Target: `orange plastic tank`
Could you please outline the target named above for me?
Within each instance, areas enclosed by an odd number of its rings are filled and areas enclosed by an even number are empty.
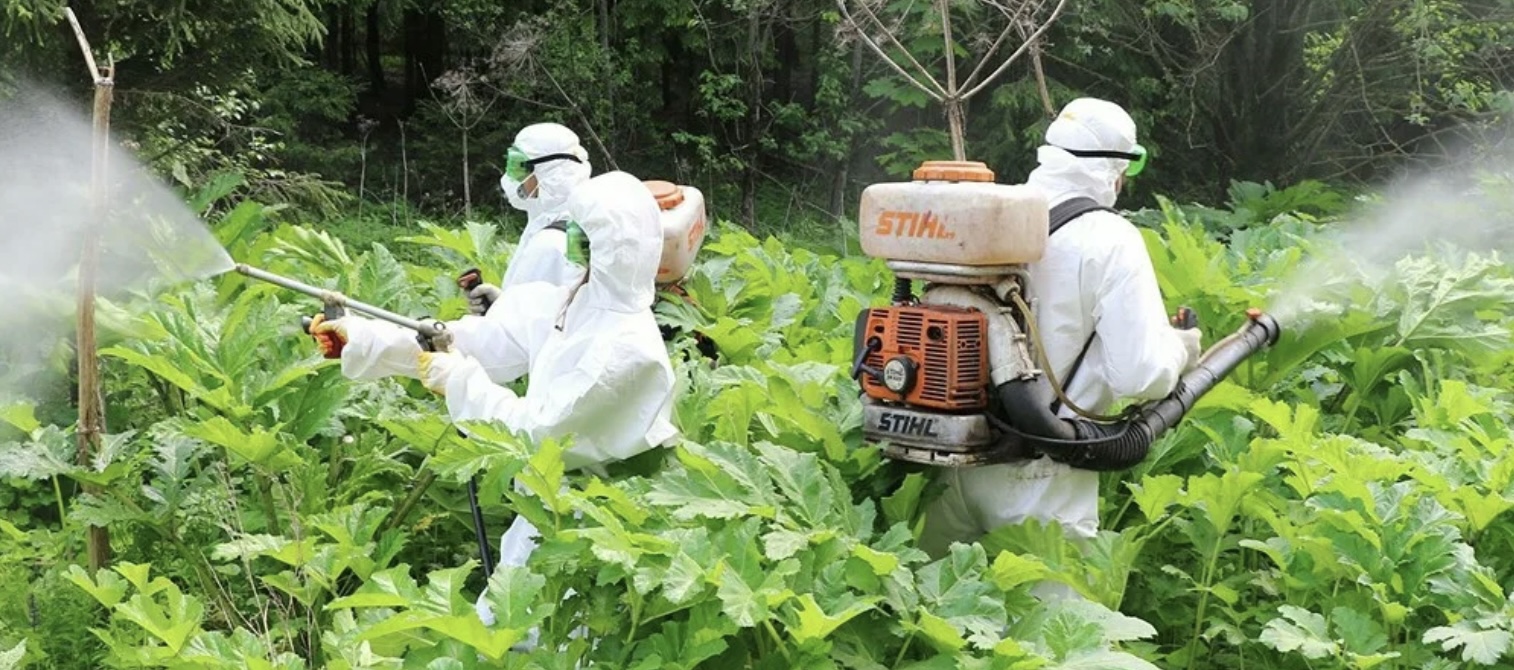
[[[702,192],[694,187],[658,180],[647,180],[643,182],[654,196],[660,209],[663,231],[663,249],[656,282],[663,285],[675,283],[683,278],[691,267],[704,238],[707,228],[705,204]]]

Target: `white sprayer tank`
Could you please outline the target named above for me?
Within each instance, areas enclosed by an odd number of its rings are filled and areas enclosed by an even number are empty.
[[[862,192],[859,219],[861,248],[868,256],[885,259],[896,268],[923,268],[936,265],[987,269],[1033,263],[1043,256],[1048,235],[1048,206],[1043,194],[1031,186],[994,183],[994,173],[979,161],[927,161],[914,171],[911,182],[880,183],[871,185]]]
[[[650,180],[643,182],[652,193],[659,206],[663,230],[663,249],[656,280],[659,285],[672,284],[682,279],[691,267],[704,238],[707,228],[705,204],[702,192],[695,187],[679,185],[668,181]]]

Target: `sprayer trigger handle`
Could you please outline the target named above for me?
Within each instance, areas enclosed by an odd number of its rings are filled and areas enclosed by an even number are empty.
[[[465,291],[470,291],[481,283],[481,271],[477,268],[469,268],[459,275],[457,282],[458,286]]]
[[[1190,307],[1186,306],[1180,306],[1177,312],[1172,319],[1173,327],[1180,329],[1193,329],[1198,327],[1198,321],[1196,315]]]
[[[475,267],[466,270],[460,274],[457,280],[457,285],[463,290],[465,294],[470,294],[474,289],[482,284],[481,271]],[[492,306],[492,301],[483,296],[480,300],[483,309],[486,313]]]
[[[417,341],[423,351],[437,353],[444,353],[450,350],[449,342],[450,336],[445,334],[439,335],[435,338],[429,337],[424,334],[417,333]]]
[[[446,352],[450,350],[450,346],[453,338],[451,333],[446,328],[444,323],[424,316],[422,320],[430,320],[433,326],[434,334],[428,336],[425,332],[417,331],[416,339],[421,349],[427,352]]]
[[[322,312],[325,321],[331,321],[345,316],[345,309],[339,304],[327,302],[325,305]],[[307,334],[311,334],[311,327],[313,323],[313,319],[307,315],[300,318],[301,331]]]

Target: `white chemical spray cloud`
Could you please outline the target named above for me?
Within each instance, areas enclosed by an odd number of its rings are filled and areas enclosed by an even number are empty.
[[[103,300],[123,300],[147,290],[162,290],[231,270],[231,258],[180,196],[154,175],[114,138],[107,140],[103,209],[97,209],[93,177],[93,131],[88,104],[68,104],[62,97],[36,85],[26,84],[0,97],[0,402],[8,396],[26,396],[41,385],[58,380],[71,354],[77,308],[80,262],[87,234],[98,235],[99,254],[95,269],[96,294]]]

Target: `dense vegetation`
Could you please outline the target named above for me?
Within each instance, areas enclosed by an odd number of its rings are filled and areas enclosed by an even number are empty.
[[[1053,668],[1450,668],[1499,662],[1512,648],[1510,541],[1514,541],[1509,319],[1514,277],[1496,255],[1436,245],[1384,267],[1309,261],[1339,257],[1314,218],[1267,211],[1321,194],[1238,187],[1228,208],[1163,207],[1137,212],[1169,300],[1197,308],[1209,342],[1236,328],[1245,306],[1277,304],[1295,326],[1277,347],[1239,369],[1132,471],[1105,475],[1101,536],[1083,549],[1067,544],[1055,526],[1007,528],[934,561],[913,547],[922,503],[936,493],[932,473],[885,460],[859,438],[859,403],[848,379],[852,318],[861,307],[887,300],[888,275],[876,260],[811,251],[722,223],[687,286],[693,305],[670,299],[657,308],[663,322],[697,328],[719,343],[722,359],[711,367],[688,338],[672,344],[680,380],[676,418],[687,440],[610,481],[562,472],[558,444],[528,445],[488,425],[471,426],[477,440],[459,440],[431,395],[412,382],[347,383],[295,328],[314,304],[232,274],[103,312],[110,434],[96,459],[76,466],[66,396],[0,407],[8,445],[0,458],[0,667],[23,667],[315,668],[617,667]],[[466,307],[450,278],[465,264],[493,268],[513,247],[494,225],[422,226],[422,232],[359,250],[312,226],[274,225],[262,204],[211,205],[206,214],[233,255],[406,312],[458,316]],[[462,481],[479,473],[491,529],[522,513],[544,529],[546,543],[527,568],[488,574],[500,627],[484,630],[471,609],[487,572],[478,569]],[[85,525],[109,526],[116,552],[111,567],[90,576],[82,557]],[[1027,594],[1043,578],[1071,585],[1086,601],[1044,605]],[[532,625],[542,625],[544,647],[528,657],[505,652]],[[400,262],[389,246],[416,251],[417,262]],[[586,624],[592,644],[569,631]]]
[[[315,302],[230,274],[100,304],[107,435],[97,456],[78,463],[69,339],[33,367],[0,369],[0,381],[27,394],[0,398],[0,668],[850,668],[1450,668],[1509,665],[1514,646],[1514,383],[1513,285],[1502,222],[1514,215],[1505,167],[1452,175],[1451,190],[1382,182],[1415,162],[1500,150],[1512,8],[1502,1],[1069,1],[1048,32],[966,108],[968,152],[1010,182],[1024,178],[1048,111],[1083,93],[1129,105],[1156,157],[1122,202],[1142,229],[1169,306],[1194,306],[1209,344],[1235,330],[1246,307],[1262,306],[1283,319],[1284,339],[1234,372],[1133,470],[1103,475],[1100,537],[1073,547],[1053,525],[1007,528],[936,559],[916,549],[922,505],[938,492],[933,471],[886,460],[860,436],[860,406],[850,372],[854,315],[888,299],[890,273],[855,251],[857,189],[950,151],[943,112],[864,45],[842,12],[874,11],[929,69],[945,61],[930,4],[618,0],[494,3],[459,0],[259,0],[187,3],[88,0],[70,3],[97,47],[116,56],[114,129],[154,171],[177,186],[234,257],[408,314],[458,317],[467,307],[452,278],[468,266],[497,281],[521,221],[498,197],[499,156],[521,124],[549,118],[579,129],[597,164],[694,184],[709,192],[715,226],[681,298],[659,302],[658,319],[713,338],[722,354],[712,365],[687,337],[673,341],[681,445],[639,459],[611,481],[562,471],[559,444],[531,444],[481,423],[462,441],[433,396],[414,382],[350,383],[297,329]],[[87,99],[87,84],[58,0],[0,0],[0,94],[20,81],[47,82]],[[544,530],[544,545],[524,570],[479,567],[464,483],[476,474],[493,536],[520,513]],[[963,50],[979,54],[1009,25],[1012,48],[1034,28],[1003,14],[1047,18],[1056,2],[953,3]],[[87,528],[109,527],[111,565],[92,573],[84,549]],[[1084,601],[1039,603],[1028,590],[1041,579],[1068,584]],[[488,582],[500,626],[481,627],[472,600]],[[531,626],[541,626],[543,647],[529,656],[505,652]],[[1364,237],[1336,234],[1363,211],[1377,212]]]

